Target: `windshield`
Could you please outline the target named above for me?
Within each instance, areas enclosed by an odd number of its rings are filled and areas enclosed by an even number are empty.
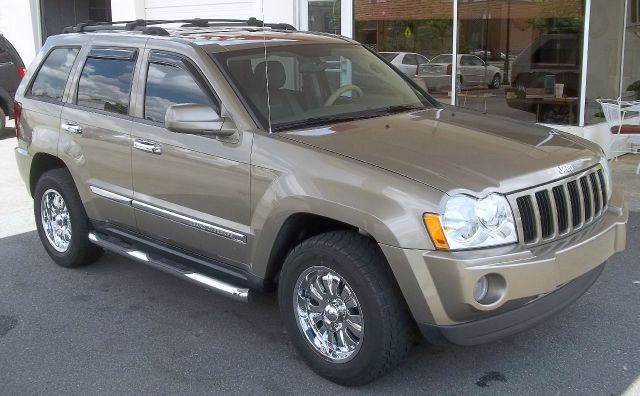
[[[430,63],[451,63],[452,59],[452,55],[439,55],[432,59]]]
[[[265,65],[269,76],[269,93],[271,128],[275,131],[358,118],[365,118],[429,106],[436,102],[390,67],[382,60],[360,45],[331,43],[327,44],[311,44],[268,47],[268,62],[265,62],[265,48],[256,48],[217,53],[211,55],[224,70],[240,95],[265,129],[269,126],[266,86]]]

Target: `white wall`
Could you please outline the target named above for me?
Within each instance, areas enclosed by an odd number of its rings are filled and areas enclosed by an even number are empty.
[[[125,21],[139,19],[145,19],[145,0],[111,0],[112,18],[113,21]]]
[[[269,22],[278,22],[289,23],[297,26],[298,22],[297,7],[297,0],[179,0],[144,0],[145,18],[150,19],[174,19],[197,18],[213,18],[246,19],[250,17],[263,18],[262,13],[263,6],[262,1],[264,1],[264,21]],[[123,0],[112,0],[112,9],[115,17],[115,3],[127,2]]]
[[[28,66],[35,56],[40,47],[39,11],[37,0],[0,0],[0,31],[13,45],[19,53],[24,63]]]

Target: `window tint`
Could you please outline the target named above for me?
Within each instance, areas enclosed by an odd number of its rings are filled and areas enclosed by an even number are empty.
[[[77,100],[78,105],[121,114],[128,114],[132,78],[135,61],[127,59],[88,58],[83,69],[79,82]]]
[[[211,100],[202,90],[191,75],[185,70],[179,67],[170,65],[151,63],[149,66],[146,85],[145,96],[144,115],[145,119],[158,122],[164,122],[166,112],[169,106],[176,104],[190,103],[194,103],[212,106]]]
[[[78,53],[79,49],[75,48],[57,48],[50,53],[37,74],[30,90],[30,95],[36,97],[47,98],[55,100],[62,100],[62,98],[67,80],[69,76],[73,63]]]
[[[402,63],[406,65],[417,65],[417,61],[415,55],[413,54],[405,54]]]
[[[545,42],[533,53],[532,62],[537,63],[557,64],[576,65],[578,64],[579,54],[579,40],[577,37],[573,39],[550,39]]]
[[[470,64],[474,66],[484,66],[484,64],[482,60],[480,58],[476,57],[469,57],[470,61]]]
[[[390,62],[394,60],[398,55],[398,53],[388,52],[386,53],[380,53],[381,56],[385,59]]]

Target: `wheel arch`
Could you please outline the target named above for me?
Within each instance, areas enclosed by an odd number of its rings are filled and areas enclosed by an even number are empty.
[[[31,164],[29,175],[29,191],[32,199],[34,196],[35,187],[40,177],[46,172],[53,169],[62,168],[67,168],[66,164],[59,158],[51,154],[43,152],[39,152],[34,155]]]
[[[314,236],[327,232],[334,231],[343,230],[363,233],[375,240],[366,232],[354,225],[326,216],[308,212],[297,212],[289,215],[283,223],[276,236],[266,263],[265,274],[265,280],[272,284],[277,282],[278,275],[286,258],[290,251],[303,241]]]

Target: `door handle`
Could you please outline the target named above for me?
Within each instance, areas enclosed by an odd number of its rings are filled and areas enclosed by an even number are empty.
[[[139,139],[135,139],[133,145],[134,148],[139,150],[159,155],[163,152],[162,151],[161,145],[158,144],[153,142]]]
[[[74,122],[63,122],[61,126],[62,129],[68,132],[75,134],[82,134],[83,130],[83,128],[78,124]]]

